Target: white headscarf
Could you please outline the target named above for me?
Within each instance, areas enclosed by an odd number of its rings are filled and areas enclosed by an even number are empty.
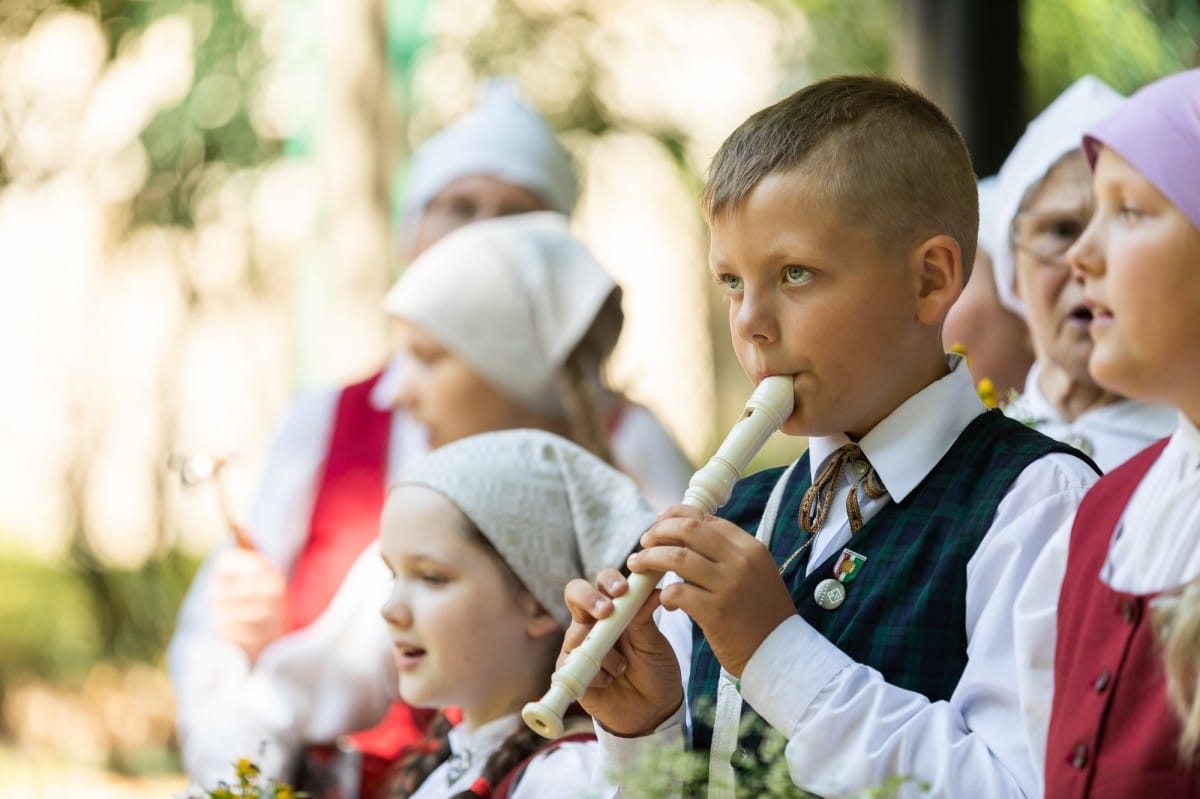
[[[427,204],[450,183],[460,178],[473,175],[488,175],[528,189],[544,201],[547,207],[569,216],[574,209],[578,188],[576,173],[570,156],[539,113],[523,101],[515,84],[509,79],[492,79],[481,87],[476,105],[471,111],[427,140],[414,153],[408,178],[403,216],[405,230],[412,231]]]
[[[603,567],[620,568],[644,531],[654,522],[655,514],[630,479],[574,443],[540,430],[507,430],[468,437],[439,448],[421,460],[398,485],[416,485],[433,489],[454,503],[489,541],[544,608],[565,628],[571,621],[562,597],[566,583],[575,578],[592,580]]]
[[[596,323],[609,298],[621,290],[583,244],[570,233],[565,216],[547,211],[491,219],[467,225],[444,237],[419,256],[392,287],[384,301],[386,311],[419,327],[466,361],[492,385],[531,408],[544,412],[563,414],[554,382],[565,360]],[[619,320],[604,319],[605,324],[619,324]]]
[[[1026,192],[1064,155],[1079,148],[1083,133],[1112,111],[1123,101],[1123,97],[1096,76],[1086,75],[1071,85],[1031,122],[998,173],[994,216],[985,222],[991,227],[988,243],[994,246],[992,254],[996,288],[1000,301],[1013,312],[1026,317],[1025,304],[1015,295],[1015,270],[1011,237],[1012,225]]]

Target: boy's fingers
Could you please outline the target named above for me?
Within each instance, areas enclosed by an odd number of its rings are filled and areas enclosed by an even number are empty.
[[[713,560],[720,560],[724,551],[730,546],[729,538],[735,536],[746,536],[744,532],[729,522],[709,516],[668,517],[657,523],[644,533],[640,541],[642,548],[647,549],[658,546],[681,546],[695,551]]]
[[[677,504],[668,507],[656,515],[657,520],[660,521],[670,518],[690,518],[699,520],[704,518],[707,515],[699,509],[689,505]]]
[[[642,551],[631,557],[629,565],[632,571],[654,573],[673,572],[687,583],[711,591],[721,583],[721,567],[719,563],[690,548],[679,546],[657,546]]]

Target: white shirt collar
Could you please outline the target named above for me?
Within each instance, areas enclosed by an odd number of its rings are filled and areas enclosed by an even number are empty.
[[[447,734],[452,754],[458,755],[470,751],[473,763],[480,758],[485,759],[494,751],[517,729],[520,721],[519,714],[513,713],[498,718],[472,730],[468,730],[461,723],[451,728]]]
[[[482,773],[488,759],[518,727],[521,722],[518,713],[501,717],[472,730],[467,730],[462,723],[450,729],[447,735],[450,752],[448,758],[429,775],[413,797],[438,797],[456,794],[470,786]]]
[[[922,389],[899,406],[858,442],[864,453],[875,469],[893,501],[902,501],[921,482],[948,451],[962,432],[985,408],[974,387],[974,382],[962,356],[948,353],[947,360],[951,372]],[[809,443],[810,467],[814,481],[820,468],[831,454],[850,440],[845,434],[812,438]]]

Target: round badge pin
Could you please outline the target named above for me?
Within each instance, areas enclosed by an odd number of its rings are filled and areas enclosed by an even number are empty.
[[[841,606],[846,597],[846,589],[843,583],[835,579],[828,578],[821,581],[816,587],[814,594],[814,599],[820,607],[826,610],[834,610]]]

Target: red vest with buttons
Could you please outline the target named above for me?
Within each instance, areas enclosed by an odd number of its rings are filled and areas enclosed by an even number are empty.
[[[1149,597],[1114,591],[1099,579],[1119,518],[1141,480],[1165,447],[1164,439],[1101,479],[1088,493],[1078,510],[1071,534],[1068,562],[1058,605],[1058,643],[1055,655],[1055,686],[1045,765],[1047,799],[1090,797],[1094,799],[1148,799],[1152,797],[1200,797],[1200,772],[1183,768],[1175,752],[1180,727],[1168,704],[1160,653],[1149,617]]]

